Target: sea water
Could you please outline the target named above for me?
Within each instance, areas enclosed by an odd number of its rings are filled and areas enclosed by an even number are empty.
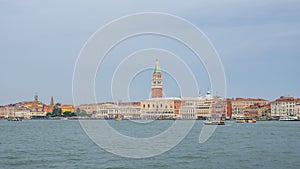
[[[203,121],[196,121],[192,129],[185,139],[172,149],[160,155],[148,158],[136,159],[122,157],[108,152],[95,144],[87,135],[82,128],[79,122],[75,120],[26,120],[14,122],[3,120],[0,123],[0,168],[5,169],[58,168],[62,168],[66,169],[77,168],[156,168],[231,168],[270,168],[274,169],[279,168],[300,168],[300,122],[264,121],[259,121],[256,123],[242,124],[231,121],[226,121],[226,125],[222,126],[218,126],[212,136],[205,143],[199,144],[199,135],[203,125]],[[162,132],[172,125],[174,121],[163,120],[147,123],[132,122],[128,120],[116,121],[111,120],[109,124],[122,134],[134,137],[150,137]]]

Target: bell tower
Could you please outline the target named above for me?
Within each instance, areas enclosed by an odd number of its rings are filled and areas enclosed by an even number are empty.
[[[34,102],[38,102],[38,97],[37,92],[34,97]]]
[[[152,98],[162,98],[162,78],[161,71],[159,65],[158,59],[156,59],[154,70],[152,76]]]
[[[54,102],[53,95],[50,100],[50,104],[48,105],[54,106]]]

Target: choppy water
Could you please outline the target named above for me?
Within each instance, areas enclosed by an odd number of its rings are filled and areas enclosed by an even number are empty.
[[[78,121],[34,121],[10,122],[3,120],[0,123],[0,169],[18,168],[22,169],[31,168],[108,168],[231,168],[229,169],[238,168],[300,168],[300,122],[281,122],[277,121],[267,122],[258,122],[255,124],[237,124],[233,122],[229,122],[224,126],[218,126],[216,131],[210,139],[202,145],[198,143],[199,134],[202,126],[202,121],[197,121],[191,132],[188,135],[179,145],[167,152],[161,155],[149,158],[141,159],[133,159],[120,157],[105,151],[92,142],[82,129]],[[125,134],[135,136],[142,133],[146,136],[157,133],[149,131],[160,131],[171,125],[174,121],[158,121],[148,124],[133,124],[129,121],[119,121],[121,122],[110,121],[111,125]]]

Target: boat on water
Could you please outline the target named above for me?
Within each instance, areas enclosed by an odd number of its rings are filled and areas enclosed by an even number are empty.
[[[279,121],[297,121],[298,120],[297,116],[281,116],[279,119]]]
[[[122,119],[121,115],[116,115],[114,119],[116,121],[121,121]]]
[[[256,123],[256,120],[254,118],[250,117],[237,117],[236,119],[236,123]]]
[[[22,121],[22,118],[16,117],[8,117],[7,120],[10,121]]]
[[[205,121],[204,124],[207,125],[225,125],[225,122],[220,120],[208,120],[210,121]]]

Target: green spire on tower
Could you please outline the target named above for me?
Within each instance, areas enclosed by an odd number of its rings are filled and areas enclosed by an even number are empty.
[[[157,57],[156,59],[154,71],[154,73],[161,73],[161,71],[159,65]]]

